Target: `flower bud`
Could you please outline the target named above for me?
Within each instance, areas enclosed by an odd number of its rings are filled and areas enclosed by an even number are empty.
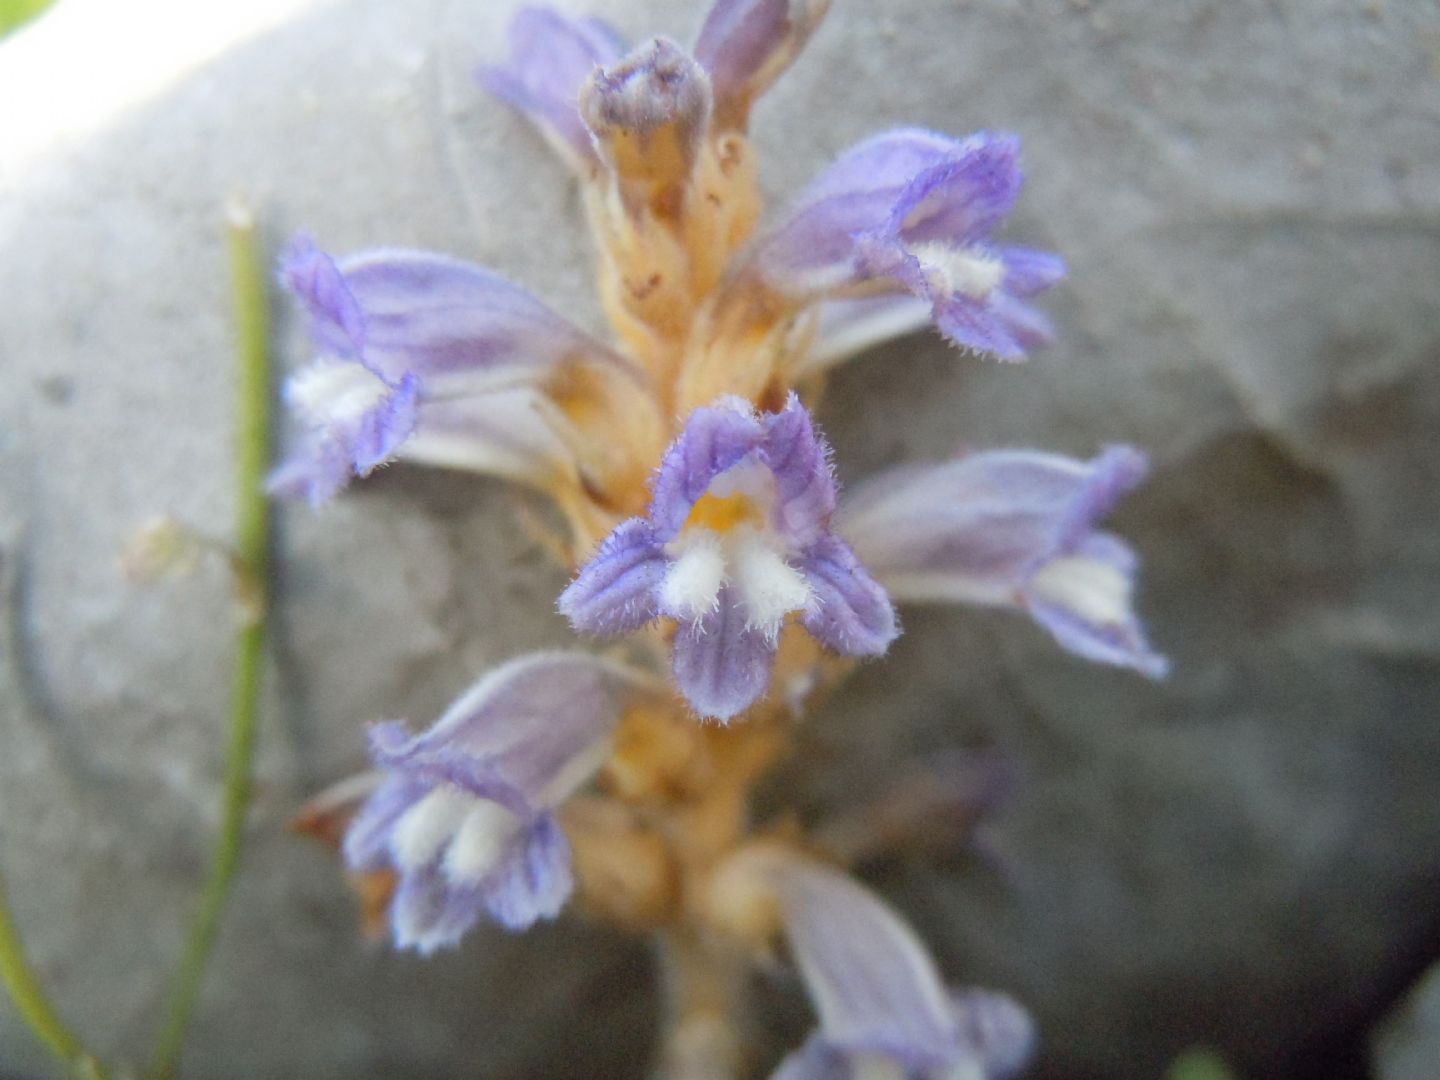
[[[696,61],[668,39],[657,38],[635,50],[614,65],[596,71],[581,90],[579,105],[581,116],[591,132],[603,161],[614,175],[627,202],[638,200],[663,214],[678,211],[678,198],[690,177],[706,133],[711,106],[710,80]]]

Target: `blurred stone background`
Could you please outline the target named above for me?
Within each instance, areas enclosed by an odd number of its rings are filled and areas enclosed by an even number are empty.
[[[989,837],[1004,870],[970,856],[878,866],[872,878],[921,928],[950,978],[1009,988],[1039,1015],[1045,1078],[1152,1078],[1186,1045],[1214,1044],[1248,1077],[1364,1077],[1375,1027],[1440,950],[1440,80],[1440,14],[1432,0],[838,0],[827,26],[756,116],[764,186],[778,200],[855,139],[887,124],[1021,133],[1030,182],[1009,236],[1065,254],[1073,277],[1049,299],[1062,342],[1023,368],[980,364],[919,336],[860,360],[835,378],[823,415],[843,477],[964,445],[1038,445],[1081,455],[1122,439],[1153,451],[1154,478],[1114,519],[1145,556],[1141,607],[1176,673],[1161,686],[1071,660],[1022,619],[964,611],[911,611],[891,662],[869,666],[813,726],[809,752],[783,779],[807,816],[847,803],[916,753],[984,744],[1014,756],[1022,779]],[[600,327],[575,185],[521,122],[470,83],[475,63],[500,55],[509,0],[268,0],[250,6],[66,0],[0,46],[0,634],[0,857],[35,961],[73,1023],[107,1056],[144,1058],[215,827],[230,639],[222,568],[146,591],[123,581],[115,556],[139,523],[165,512],[221,535],[230,526],[230,363],[221,204],[233,192],[254,200],[273,244],[303,226],[334,251],[393,244],[437,248],[495,266],[589,326]],[[283,517],[278,645],[249,850],[184,1062],[191,1077],[640,1077],[653,1030],[655,999],[644,946],[570,919],[518,939],[481,930],[456,954],[425,962],[366,945],[335,863],[283,825],[307,793],[361,765],[366,720],[431,717],[489,663],[569,637],[551,604],[562,580],[514,521],[500,484],[394,468],[317,515],[292,508]],[[636,39],[659,32],[692,41],[704,3],[586,0]],[[1391,1027],[1376,1075],[1434,1077],[1408,1045],[1439,1024],[1433,1004]],[[0,1075],[48,1076],[39,1048],[0,1003]],[[804,1024],[794,986],[758,991],[780,1040]],[[292,313],[281,306],[287,360],[304,354]]]

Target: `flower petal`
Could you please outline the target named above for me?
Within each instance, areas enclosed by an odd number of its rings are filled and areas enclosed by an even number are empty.
[[[694,505],[706,492],[712,481],[758,447],[765,436],[765,430],[750,404],[739,398],[723,398],[713,404],[696,410],[691,414],[681,434],[665,453],[655,479],[649,516],[657,537],[663,542],[673,539],[679,532]]]
[[[776,497],[773,526],[790,544],[798,548],[806,547],[827,533],[836,504],[836,489],[827,444],[815,431],[807,411],[792,391],[782,411],[764,419],[766,432],[759,456],[774,478]]]
[[[814,341],[791,375],[795,379],[822,371],[893,339],[913,333],[929,325],[932,319],[930,304],[908,292],[867,297],[825,301],[817,305],[817,322]]]
[[[396,948],[414,949],[426,957],[443,948],[454,947],[484,912],[484,896],[478,888],[457,889],[450,886],[437,867],[433,866],[421,872],[402,876],[391,903],[391,926]]]
[[[1037,1039],[1034,1021],[1024,1008],[1007,995],[981,989],[971,988],[952,994],[951,1005],[959,1026],[961,1042],[982,1062],[986,1080],[1008,1080],[1019,1073],[1034,1055]]]
[[[776,291],[796,298],[806,298],[856,283],[861,276],[857,239],[886,226],[898,201],[918,174],[951,161],[964,151],[965,143],[923,129],[900,129],[875,135],[850,149],[823,171],[806,187],[785,219],[757,243],[754,258],[748,269]]]
[[[1064,260],[1052,253],[1011,246],[1002,246],[996,250],[1005,267],[1004,290],[1012,296],[1023,298],[1033,296],[1052,287],[1065,277],[1066,271]]]
[[[397,450],[398,459],[428,466],[457,469],[505,478],[546,489],[560,479],[575,480],[579,471],[573,428],[551,399],[542,392],[525,386],[422,404],[415,432]]]
[[[1011,211],[1020,191],[1022,176],[1018,166],[1019,141],[1014,135],[979,132],[956,144],[952,158],[921,171],[910,179],[891,209],[884,231],[892,238],[914,244],[937,241],[961,246],[985,241]]]
[[[822,1036],[811,1036],[800,1049],[787,1055],[770,1075],[770,1080],[857,1080],[849,1055],[828,1045]]]
[[[701,717],[726,721],[744,711],[766,691],[777,645],[762,630],[749,626],[745,609],[730,587],[721,588],[716,609],[697,621],[681,624],[676,631],[673,647],[674,674],[682,694]]]
[[[514,788],[533,811],[549,810],[558,804],[589,776],[574,776],[577,765],[598,767],[597,752],[603,757],[604,743],[617,719],[624,692],[635,685],[638,677],[621,666],[582,652],[551,652],[526,655],[499,666],[478,681],[425,732],[411,738],[396,738],[394,725],[374,729],[380,766],[407,771],[454,768],[458,762],[468,762],[477,768],[445,777],[466,787],[467,777],[475,777],[483,796],[492,798],[486,786],[494,781]]]
[[[646,520],[635,518],[622,523],[604,541],[596,553],[559,597],[558,609],[578,632],[607,636],[633,631],[658,617],[658,591],[665,577],[669,565],[655,532]]]
[[[1169,660],[1150,649],[1142,626],[1133,611],[1132,596],[1137,559],[1129,545],[1111,534],[1097,533],[1086,537],[1073,552],[1045,563],[1032,575],[1024,590],[1025,603],[1033,617],[1068,651],[1095,662],[1131,668],[1151,678],[1163,678],[1169,671]]]
[[[557,152],[575,168],[582,171],[597,162],[591,139],[576,107],[580,88],[597,67],[613,63],[625,53],[625,45],[617,31],[599,19],[573,19],[546,8],[523,8],[509,26],[509,64],[484,67],[476,74],[482,86],[490,93],[525,114]]]
[[[306,493],[316,502],[349,473],[364,476],[394,457],[416,425],[418,382],[413,375],[404,375],[393,386],[360,364],[331,359],[311,364],[291,377],[285,388],[285,400],[306,427],[309,440],[289,466],[292,486],[303,476]]]
[[[717,121],[722,128],[744,130],[751,105],[794,60],[829,8],[829,0],[717,0],[708,14],[695,47],[695,55],[710,73],[714,85]]]
[[[932,959],[911,928],[883,901],[838,870],[799,856],[775,861],[768,875],[781,907],[787,938],[821,1022],[821,1034],[828,1046],[849,1052],[883,1054],[916,1069],[946,1064],[955,1059],[957,1029],[950,1002]]]
[[[364,318],[359,306],[332,257],[319,250],[308,233],[294,237],[281,259],[278,280],[302,301],[310,314],[312,335],[322,350],[346,359],[358,359],[364,338]]]
[[[361,873],[381,870],[388,864],[389,836],[397,821],[431,790],[431,786],[418,778],[390,773],[363,804],[350,822],[343,840],[343,854],[350,868]]]
[[[461,260],[423,251],[392,249],[360,253],[334,263],[362,319],[363,331],[355,343],[364,364],[392,383],[412,372],[421,379],[427,398],[443,398],[530,381],[564,362],[592,362],[626,369],[626,362],[547,307],[527,291],[497,275]],[[301,293],[317,325],[330,316],[311,295]]]
[[[543,814],[530,828],[485,887],[485,905],[492,917],[503,926],[513,931],[526,929],[538,920],[556,917],[573,891],[570,845],[552,814]]]
[[[847,656],[882,655],[900,632],[894,608],[884,588],[874,580],[845,543],[834,537],[825,537],[806,553],[802,570],[812,590],[811,602],[802,616],[802,624],[815,639],[834,651]]]

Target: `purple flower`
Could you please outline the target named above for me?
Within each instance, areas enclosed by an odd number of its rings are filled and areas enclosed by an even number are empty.
[[[958,1077],[997,1080],[1014,1076],[1031,1057],[1035,1041],[1034,1025],[1024,1010],[1006,995],[974,989],[953,993],[945,987],[928,952],[912,930],[886,903],[838,870],[802,857],[773,855],[759,863],[763,884],[776,899],[789,946],[819,1017],[819,1029],[802,1048],[784,1059],[771,1080],[857,1080],[875,1075],[903,1080],[947,1080]]]
[[[882,654],[899,631],[889,599],[830,528],[836,495],[826,448],[794,394],[780,413],[758,415],[746,401],[732,397],[695,411],[658,468],[648,518],[632,518],[616,528],[560,598],[559,607],[577,630],[607,636],[632,631],[662,616],[679,621],[673,645],[673,670],[683,694],[700,715],[727,720],[751,705],[766,690],[782,623],[794,612],[811,636],[838,653],[853,656]]]
[[[576,470],[568,421],[544,392],[543,383],[566,365],[597,365],[639,379],[624,360],[559,317],[524,290],[480,268],[439,255],[410,251],[375,251],[336,262],[302,236],[282,259],[281,280],[305,304],[320,357],[288,381],[285,398],[304,426],[300,446],[272,477],[272,490],[320,504],[348,482],[395,458],[496,474],[541,485]]]
[[[390,914],[395,945],[426,953],[455,944],[484,912],[514,931],[558,913],[572,890],[569,846],[552,813],[557,806],[587,782],[605,760],[625,688],[635,678],[623,669],[582,653],[542,653],[519,658],[491,671],[451,706],[427,732],[411,738],[400,723],[380,723],[371,730],[372,759],[385,776],[350,824],[344,843],[345,858],[355,872],[395,871],[399,879]]]
[[[507,66],[486,66],[477,73],[483,88],[523,113],[550,143],[574,167],[584,170],[599,163],[596,153],[576,105],[580,89],[597,67],[615,62],[627,51],[624,41],[615,29],[597,18],[573,19],[547,8],[524,8],[516,14],[509,27],[510,60]]]
[[[1087,659],[1134,669],[1155,678],[1167,672],[1167,661],[1150,649],[1131,605],[1137,557],[1119,537],[1096,531],[1096,524],[1145,476],[1146,457],[1133,447],[1115,445],[1088,462],[1035,451],[991,451],[943,463],[903,466],[872,478],[851,494],[840,510],[837,527],[893,596],[902,601],[971,603],[1024,608],[1064,647]]]
[[[991,237],[1012,208],[1019,191],[1018,142],[1013,136],[980,133],[958,140],[915,128],[876,135],[850,150],[814,180],[782,223],[758,243],[742,280],[759,280],[765,287],[798,303],[873,295],[877,289],[903,289],[926,302],[938,329],[955,344],[1010,361],[1024,358],[1027,350],[1049,342],[1052,333],[1043,315],[1023,302],[1061,280],[1064,266],[1055,255],[995,244]]]

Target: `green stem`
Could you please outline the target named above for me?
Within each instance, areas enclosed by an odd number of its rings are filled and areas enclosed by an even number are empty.
[[[76,1036],[68,1029],[48,998],[28,963],[9,907],[3,879],[0,879],[0,979],[24,1022],[36,1036],[74,1076],[105,1080],[107,1074],[102,1066],[86,1052]]]
[[[173,1076],[240,857],[252,781],[252,769],[266,627],[269,529],[269,505],[263,489],[271,439],[271,392],[268,344],[267,280],[251,214],[246,210],[234,207],[228,212],[227,233],[234,306],[238,319],[237,456],[236,586],[243,620],[236,637],[229,717],[229,739],[220,828],[213,854],[210,875],[191,924],[152,1063],[152,1074],[160,1080]]]

